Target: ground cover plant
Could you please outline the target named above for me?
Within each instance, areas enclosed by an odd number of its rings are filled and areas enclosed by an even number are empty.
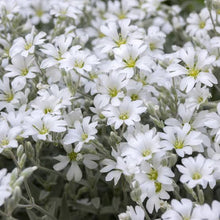
[[[111,220],[115,219],[124,220],[220,220],[220,83],[220,0],[214,0],[125,0],[0,0],[0,199],[0,219],[37,220],[43,219],[47,220]]]

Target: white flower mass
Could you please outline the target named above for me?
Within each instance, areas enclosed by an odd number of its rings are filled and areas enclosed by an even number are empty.
[[[114,219],[125,220],[220,220],[220,214],[220,0],[39,0],[0,0],[0,219],[37,220],[41,219],[56,220]]]

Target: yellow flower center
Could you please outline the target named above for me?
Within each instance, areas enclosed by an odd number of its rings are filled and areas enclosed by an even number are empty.
[[[6,139],[1,140],[1,146],[5,146],[9,144],[9,140],[5,138]]]
[[[118,41],[115,42],[119,48],[122,44],[126,44],[126,39],[123,38],[121,34],[119,34],[119,38]]]
[[[136,61],[137,60],[135,60],[131,57],[127,60],[123,60],[125,63],[127,67],[131,68],[135,67]]]
[[[43,10],[42,9],[38,9],[36,12],[36,14],[38,17],[42,17],[43,13]]]
[[[120,113],[119,119],[123,120],[127,120],[129,118],[128,113],[122,113],[121,115]]]
[[[39,131],[39,134],[43,135],[48,133],[49,130],[46,128],[44,124],[43,125],[42,129],[39,129],[38,133]]]
[[[198,97],[198,103],[202,103],[203,101],[203,97]]]
[[[156,45],[154,43],[150,43],[149,46],[151,51],[155,50],[156,49]]]
[[[30,71],[26,68],[24,69],[22,69],[21,74],[21,76],[26,76],[28,73]]]
[[[184,141],[176,140],[176,142],[174,144],[174,148],[177,149],[182,149],[184,146]]]
[[[44,111],[45,114],[53,112],[52,111],[52,109],[50,108],[45,108]]]
[[[196,180],[201,179],[202,176],[201,175],[199,172],[195,172],[192,177],[193,180]]]
[[[198,69],[192,68],[188,70],[188,75],[194,78],[196,78],[198,75],[200,71]]]
[[[6,100],[7,102],[11,102],[13,100],[14,96],[14,94],[12,93],[8,93],[10,94],[6,94]]]
[[[79,68],[83,68],[84,66],[84,62],[79,60],[76,60],[74,64],[75,67]]]
[[[25,46],[25,50],[29,50],[32,46],[32,44],[31,43],[27,43]]]
[[[103,114],[99,114],[99,118],[102,119],[106,118],[105,117]]]
[[[111,97],[116,97],[118,93],[118,90],[115,88],[110,88],[109,87],[108,92]]]
[[[88,138],[88,134],[84,133],[81,135],[82,140],[84,141]]]
[[[98,75],[94,73],[92,74],[91,72],[89,75],[90,79],[94,80],[95,79],[99,76]]]
[[[160,192],[162,188],[162,184],[158,182],[154,182],[155,188],[155,192],[158,193]]]
[[[149,179],[152,180],[157,180],[158,176],[158,171],[152,168],[151,169],[151,170],[149,174],[148,175]]]
[[[138,95],[136,94],[132,94],[131,96],[131,100],[134,101],[136,101],[138,99]]]
[[[206,23],[203,21],[202,20],[199,24],[200,29],[203,29],[205,27]]]
[[[146,150],[141,154],[145,157],[146,157],[150,155],[151,154],[151,150],[148,149]]]
[[[119,19],[125,19],[126,17],[126,13],[125,15],[122,11],[121,13],[117,15]]]
[[[70,153],[69,152],[68,156],[71,161],[76,161],[77,157],[77,153],[75,153],[74,151]]]

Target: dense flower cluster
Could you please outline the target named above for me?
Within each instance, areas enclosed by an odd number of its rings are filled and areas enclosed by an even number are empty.
[[[220,70],[220,1],[207,0],[199,11],[188,11],[170,1],[158,0],[116,0],[112,1],[92,0],[34,0],[0,0],[0,132],[0,183],[0,215],[10,219],[25,219],[23,215],[35,220],[38,212],[50,219],[86,219],[92,214],[117,216],[121,220],[142,220],[146,219],[179,220],[200,219],[216,220],[220,218],[219,186],[220,174],[220,90],[218,74]],[[27,214],[21,214],[21,208],[26,208]],[[114,186],[108,182],[113,181]]]

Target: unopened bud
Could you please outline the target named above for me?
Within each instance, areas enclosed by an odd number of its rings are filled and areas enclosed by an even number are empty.
[[[19,145],[19,147],[17,149],[17,156],[19,159],[22,155],[24,151],[24,149],[23,145]]]
[[[37,168],[37,166],[32,166],[34,167],[29,167],[25,169],[21,172],[21,176],[25,176],[23,177],[28,178]]]
[[[33,158],[35,154],[33,147],[31,143],[31,141],[30,143],[29,141],[25,143],[25,151],[27,155],[28,158]]]
[[[27,156],[25,155],[27,154],[23,154],[21,158],[19,159],[18,163],[21,169],[22,168],[23,168],[26,161]]]

